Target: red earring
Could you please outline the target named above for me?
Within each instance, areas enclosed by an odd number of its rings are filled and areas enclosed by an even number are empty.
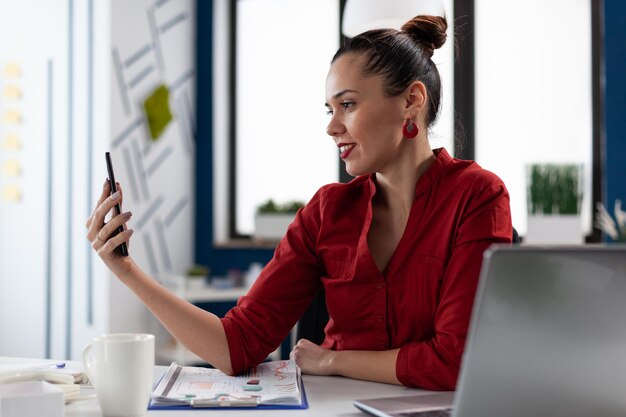
[[[414,123],[412,119],[407,119],[404,124],[402,129],[403,133],[404,136],[409,139],[415,138],[419,132],[419,130],[418,126]]]

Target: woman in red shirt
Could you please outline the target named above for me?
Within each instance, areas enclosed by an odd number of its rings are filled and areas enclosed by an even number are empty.
[[[129,215],[118,215],[103,227],[105,215],[122,196],[110,196],[107,185],[93,214],[87,222],[88,238],[111,271],[141,299],[177,339],[205,360],[228,374],[239,373],[261,362],[286,336],[323,285],[330,318],[322,346],[300,339],[291,354],[304,373],[333,375],[433,389],[455,389],[484,249],[495,242],[510,242],[512,234],[508,192],[500,179],[472,162],[453,159],[444,149],[431,150],[427,136],[428,128],[436,119],[440,106],[441,88],[439,74],[430,57],[445,42],[447,23],[444,17],[416,16],[399,30],[371,30],[348,40],[334,56],[326,83],[326,104],[330,118],[327,129],[346,164],[346,171],[357,178],[347,184],[331,184],[321,188],[297,215],[271,260],[246,296],[222,319],[174,296],[139,269],[130,258],[118,256],[112,249],[131,238],[131,229],[111,238],[111,232],[128,220]]]

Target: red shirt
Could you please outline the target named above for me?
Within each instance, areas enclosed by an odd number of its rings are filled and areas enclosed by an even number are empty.
[[[484,250],[494,242],[511,242],[512,231],[508,192],[500,179],[473,162],[454,159],[444,150],[435,150],[436,160],[417,182],[414,201],[403,236],[383,273],[378,269],[368,249],[367,235],[372,218],[372,198],[377,189],[372,176],[361,176],[346,184],[332,184],[322,187],[298,214],[277,248],[273,257],[250,290],[222,320],[228,340],[233,370],[238,374],[259,363],[280,344],[295,324],[322,284],[325,288],[327,306],[330,316],[323,347],[335,350],[385,350],[400,348],[396,364],[396,376],[403,384],[428,389],[451,390],[455,388]]]

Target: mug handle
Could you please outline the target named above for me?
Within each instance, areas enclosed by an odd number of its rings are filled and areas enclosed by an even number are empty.
[[[84,369],[90,381],[91,385],[95,385],[94,370],[91,360],[91,355],[93,347],[93,343],[89,343],[84,347],[82,356]]]

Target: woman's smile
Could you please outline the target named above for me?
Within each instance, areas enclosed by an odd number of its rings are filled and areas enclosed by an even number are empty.
[[[356,145],[355,143],[346,144],[344,143],[340,143],[336,145],[339,147],[340,155],[341,159],[346,159]]]

